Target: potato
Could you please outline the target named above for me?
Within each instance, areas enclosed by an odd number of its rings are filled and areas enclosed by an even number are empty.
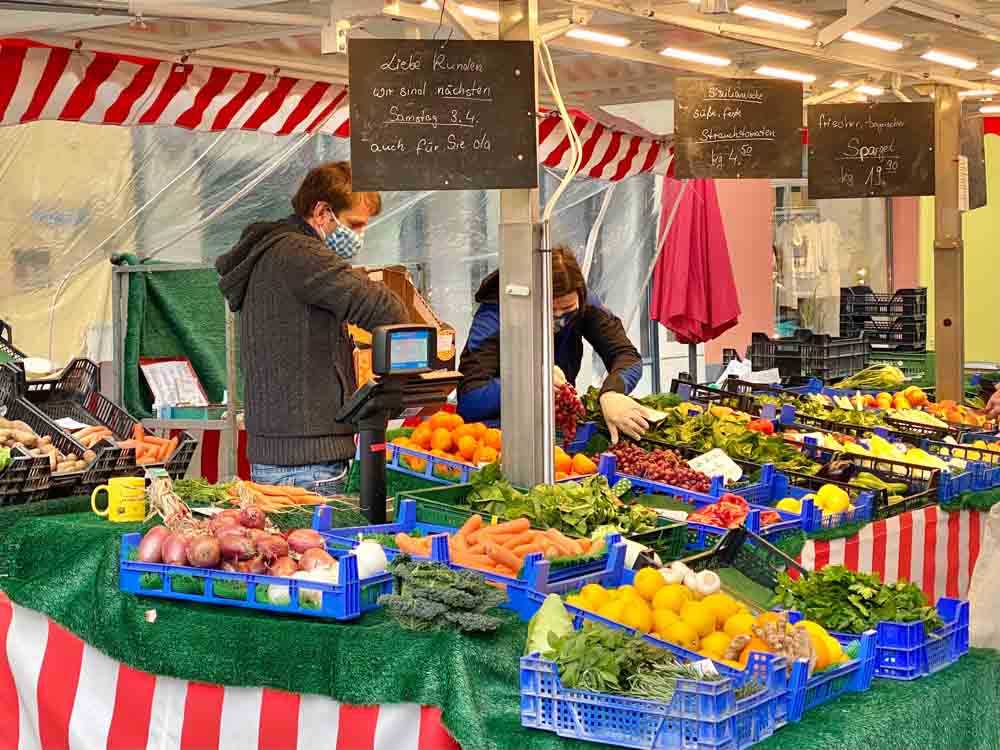
[[[37,439],[40,446],[41,445],[46,445],[52,443],[52,438],[49,436],[44,436]]]
[[[81,460],[76,462],[75,469],[77,471],[82,471],[86,469],[88,465],[86,461]]]
[[[66,461],[70,461],[75,462],[81,459],[74,453],[69,453],[71,454],[66,454],[64,460]]]
[[[9,423],[12,429],[21,431],[28,432],[35,434],[33,429],[26,423],[22,421],[16,420]]]
[[[15,442],[19,442],[28,447],[35,447],[38,443],[37,437],[33,432],[27,431],[17,431],[12,433],[12,437]]]
[[[83,455],[83,460],[88,463],[95,461],[97,458],[97,454],[92,450],[86,450]]]

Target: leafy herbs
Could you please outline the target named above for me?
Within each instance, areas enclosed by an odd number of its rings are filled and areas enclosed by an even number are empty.
[[[829,630],[853,633],[860,633],[873,628],[881,621],[913,622],[922,620],[926,633],[942,627],[943,622],[920,589],[910,582],[901,581],[894,584],[884,584],[876,575],[854,572],[842,566],[828,566],[820,570],[793,581],[785,572],[780,575],[772,606],[800,610],[806,619],[814,621]]]
[[[173,490],[184,500],[198,504],[226,504],[229,499],[229,484],[213,484],[203,479],[198,478],[194,479],[184,479],[173,481]]]
[[[0,447],[0,473],[7,468],[11,461],[11,453],[10,448],[4,447]]]
[[[554,528],[570,536],[589,537],[594,530],[602,526],[611,525],[626,533],[639,533],[654,529],[656,522],[656,512],[641,505],[625,503],[622,499],[632,487],[626,479],[610,487],[605,477],[597,475],[575,482],[565,482],[553,485],[537,485],[526,493],[520,492],[502,477],[498,464],[493,464],[473,474],[471,481],[473,488],[465,501],[480,513],[508,518],[527,517],[535,528]]]
[[[455,571],[441,564],[430,562],[417,562],[404,555],[395,559],[388,568],[395,578],[395,593],[379,597],[379,602],[403,628],[418,631],[438,630],[449,626],[464,632],[489,632],[497,630],[503,621],[490,612],[507,599],[504,592],[488,584],[483,577],[470,571]]]

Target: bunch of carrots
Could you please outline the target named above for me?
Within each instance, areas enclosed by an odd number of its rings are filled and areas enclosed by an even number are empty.
[[[99,442],[104,439],[113,439],[114,436],[111,430],[106,427],[101,425],[89,426],[72,433],[72,437],[87,449],[91,449]]]
[[[483,525],[481,516],[473,514],[455,534],[449,536],[449,554],[451,561],[465,567],[516,578],[523,566],[525,558],[532,553],[542,553],[547,560],[596,553],[595,545],[603,545],[602,541],[592,542],[588,539],[571,539],[554,528],[543,531],[530,528],[530,522],[526,517],[492,525]],[[401,552],[420,557],[428,557],[431,553],[431,537],[412,537],[401,531],[395,535],[395,542]]]
[[[137,465],[144,465],[166,462],[176,449],[178,445],[178,438],[160,438],[146,434],[142,425],[138,422],[133,429],[132,439],[117,442],[118,447],[134,449]]]
[[[251,481],[237,481],[232,484],[228,491],[230,502],[237,505],[245,503],[252,503],[265,513],[281,513],[296,509],[302,506],[324,504],[328,498],[296,486],[258,484]]]

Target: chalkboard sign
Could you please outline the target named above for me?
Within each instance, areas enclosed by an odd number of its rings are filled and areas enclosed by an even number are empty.
[[[361,190],[452,190],[538,187],[533,47],[530,42],[374,39],[349,40],[349,70],[351,153],[354,189]]]
[[[677,178],[800,178],[802,174],[802,85],[794,82],[754,79],[720,79],[680,78],[674,82],[675,156],[674,171]]]
[[[986,169],[983,135],[983,118],[976,116],[963,116],[960,134],[960,153],[968,159],[968,184],[969,210],[987,205],[987,192]]]
[[[809,160],[808,165],[808,191],[810,199],[933,195],[935,191],[934,128],[934,105],[930,103],[858,103],[854,104],[824,104],[808,107]]]

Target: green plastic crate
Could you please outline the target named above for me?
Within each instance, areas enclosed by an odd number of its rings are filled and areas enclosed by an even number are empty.
[[[398,496],[400,500],[411,499],[415,501],[417,510],[417,522],[459,528],[476,512],[467,506],[466,499],[473,487],[470,483],[454,485],[436,486],[425,489],[404,491]],[[493,522],[509,520],[504,518],[494,517]]]
[[[655,552],[664,564],[681,559],[684,555],[688,540],[688,531],[686,523],[660,519],[658,528],[648,532],[628,536],[629,540],[650,548]]]
[[[868,362],[872,364],[890,364],[900,368],[912,384],[922,388],[933,387],[935,383],[935,367],[936,361],[935,352],[931,351],[908,352],[876,350],[870,350]]]

